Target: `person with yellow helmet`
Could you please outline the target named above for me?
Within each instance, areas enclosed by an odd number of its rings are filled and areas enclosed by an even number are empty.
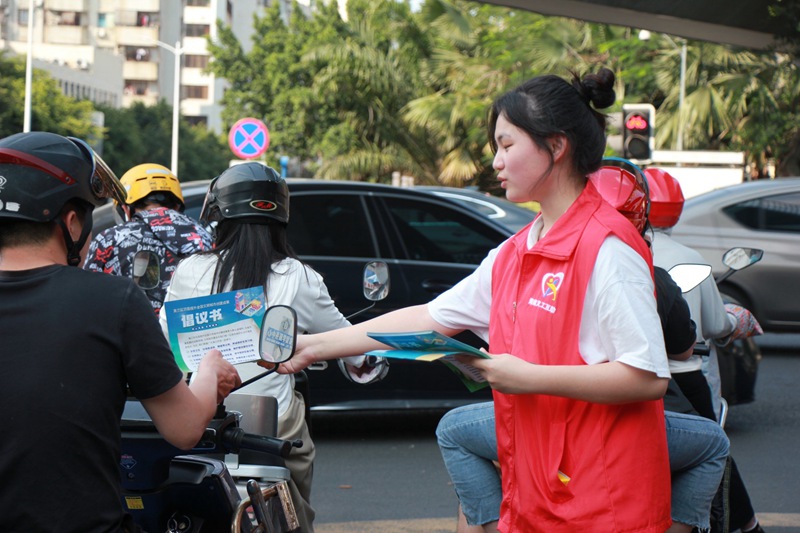
[[[212,246],[212,237],[201,224],[183,213],[185,207],[179,180],[170,170],[160,164],[147,163],[136,166],[127,171],[120,180],[128,194],[124,203],[117,202],[118,209],[124,216],[125,222],[106,230],[95,237],[91,243],[83,269],[128,277],[134,277],[134,260],[139,252],[149,252],[157,257],[160,264],[159,280],[154,287],[144,289],[156,314],[160,311],[172,275],[181,259],[200,251],[210,250]]]

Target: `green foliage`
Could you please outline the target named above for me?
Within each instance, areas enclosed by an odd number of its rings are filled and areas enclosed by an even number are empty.
[[[797,65],[787,53],[749,51],[701,42],[688,42],[684,111],[680,115],[680,41],[658,33],[641,42],[636,29],[576,21],[464,0],[427,0],[413,13],[408,2],[389,0],[349,0],[347,20],[341,19],[335,2],[315,2],[317,11],[308,19],[295,4],[288,25],[283,22],[277,3],[254,18],[251,42],[239,43],[230,28],[221,23],[214,41],[207,44],[213,56],[208,71],[227,80],[229,87],[223,97],[225,130],[244,116],[259,118],[270,128],[271,145],[264,160],[275,167],[281,154],[300,162],[304,173],[315,173],[318,177],[388,181],[393,171],[414,175],[420,183],[471,184],[486,188],[495,182],[486,135],[486,112],[494,97],[532,76],[550,72],[565,76],[571,71],[583,73],[607,66],[617,74],[617,103],[607,111],[617,111],[623,102],[649,102],[657,106],[657,148],[671,149],[682,130],[685,149],[741,149],[758,169],[775,159],[780,174],[800,174],[800,78]],[[105,114],[104,157],[119,173],[140,162],[156,162],[169,166],[171,143],[171,108],[162,102],[152,108],[137,104],[129,109],[101,109]],[[47,73],[36,70],[33,77],[32,128],[93,139],[102,132],[91,125],[92,104],[63,96]],[[183,180],[213,177],[226,167],[231,156],[224,140],[202,128],[180,123],[179,175]],[[24,91],[24,61],[0,54],[0,135],[5,136],[22,130]],[[800,48],[800,1],[770,0],[768,7],[776,22],[776,35],[784,40],[787,51]]]
[[[785,44],[788,51],[796,55],[800,52],[800,3],[796,0],[773,0],[767,6],[768,12],[771,18],[771,22],[774,26],[774,31],[777,38]]]
[[[100,130],[91,124],[91,116],[94,109],[90,101],[77,101],[62,94],[56,82],[44,71],[35,68],[32,74],[31,99],[31,131],[46,131],[88,139],[99,136]],[[7,56],[0,51],[0,138],[23,131],[25,91],[25,62],[20,58]]]
[[[101,108],[105,115],[105,130],[103,148],[103,158],[120,176],[130,168],[143,163],[155,163],[171,167],[171,158],[172,108],[163,100],[156,105],[150,107],[138,102],[125,109]],[[208,131],[204,126],[191,126],[182,121],[179,125],[178,162],[178,178],[183,181],[213,178],[227,167],[232,156],[225,140]]]
[[[797,68],[786,55],[746,51],[708,43],[687,42],[686,90],[683,115],[678,114],[680,96],[680,46],[670,37],[654,33],[648,41],[639,40],[637,29],[582,22],[461,0],[425,0],[417,13],[411,13],[408,3],[391,0],[350,0],[347,21],[340,18],[333,3],[316,3],[320,11],[306,20],[296,8],[288,26],[283,23],[276,6],[254,20],[253,41],[243,48],[228,27],[221,26],[217,40],[208,44],[214,58],[208,69],[229,81],[231,87],[224,96],[228,124],[248,115],[262,119],[270,128],[272,143],[267,159],[290,154],[319,177],[388,182],[393,171],[414,175],[421,183],[476,184],[485,189],[495,182],[486,135],[486,112],[494,97],[532,76],[550,72],[566,76],[572,71],[581,74],[607,66],[617,74],[617,103],[607,111],[620,110],[622,102],[649,102],[657,107],[657,147],[671,149],[682,130],[685,149],[745,149],[749,160],[763,167],[769,157],[779,157],[782,171],[800,170],[800,134],[796,124],[799,90]],[[772,0],[773,12],[800,20],[800,13],[794,0]]]

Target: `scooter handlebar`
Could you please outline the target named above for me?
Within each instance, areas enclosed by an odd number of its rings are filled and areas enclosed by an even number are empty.
[[[297,440],[293,441],[289,441],[267,436],[246,433],[244,430],[238,427],[230,427],[223,430],[222,441],[225,449],[233,453],[237,453],[244,449],[262,452],[283,457],[288,457],[293,447],[298,447],[302,446],[302,441]]]

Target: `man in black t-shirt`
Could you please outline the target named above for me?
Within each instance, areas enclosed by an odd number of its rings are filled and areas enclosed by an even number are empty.
[[[121,505],[118,468],[120,453],[120,420],[128,389],[141,400],[162,435],[175,446],[188,450],[199,440],[217,405],[240,381],[236,370],[215,350],[205,355],[191,387],[185,383],[145,295],[129,279],[96,275],[77,268],[85,255],[93,208],[111,197],[125,198],[117,178],[82,140],[34,131],[0,139],[0,340],[0,402],[5,412],[0,449],[0,476],[6,489],[0,492],[0,532],[117,532],[134,530]]]

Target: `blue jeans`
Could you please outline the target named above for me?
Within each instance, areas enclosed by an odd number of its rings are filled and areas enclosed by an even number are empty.
[[[498,520],[502,496],[500,476],[492,461],[497,459],[497,445],[493,402],[486,402],[455,408],[444,415],[437,426],[436,435],[442,456],[468,524],[473,525],[481,525]]]
[[[481,525],[498,520],[502,493],[500,476],[492,461],[497,459],[497,447],[493,401],[456,408],[445,414],[439,422],[436,433],[442,456],[468,524]],[[708,530],[711,504],[722,477],[730,443],[721,427],[706,418],[665,411],[670,466],[672,473],[672,517],[674,521]]]

